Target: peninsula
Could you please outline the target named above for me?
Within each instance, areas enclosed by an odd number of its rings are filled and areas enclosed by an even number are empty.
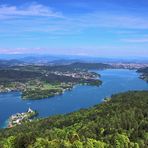
[[[147,83],[148,81],[148,67],[143,67],[145,68],[141,68],[136,71],[140,73],[141,73],[140,78],[146,81]]]
[[[69,65],[47,66],[28,65],[20,66],[15,66],[1,67],[0,70],[0,92],[21,91],[23,95],[21,95],[23,99],[40,99],[47,98],[64,93],[64,91],[72,89],[74,85],[79,84],[98,86],[102,83],[99,79],[100,75],[94,72],[90,72],[91,69],[101,69],[109,67],[110,66],[106,64],[94,63],[74,63]]]
[[[29,108],[27,112],[19,113],[17,113],[13,115],[9,118],[8,124],[8,128],[11,128],[17,125],[21,125],[23,123],[30,121],[36,116],[38,115],[37,111],[35,111],[30,108]]]

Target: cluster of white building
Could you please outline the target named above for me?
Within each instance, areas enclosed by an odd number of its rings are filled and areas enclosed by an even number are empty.
[[[20,113],[16,113],[16,114],[11,116],[9,120],[9,124],[8,127],[13,127],[15,125],[20,125],[24,119],[27,119],[29,114],[34,112],[30,107],[27,112]]]
[[[74,72],[68,71],[64,72],[58,71],[52,71],[54,72],[50,72],[56,75],[63,76],[71,77],[76,78],[90,79],[96,78],[96,75],[93,74],[89,72]]]

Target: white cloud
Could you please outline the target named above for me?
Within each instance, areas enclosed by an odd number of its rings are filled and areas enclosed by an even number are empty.
[[[75,22],[77,21],[78,22],[85,27],[85,26],[89,27],[99,27],[114,28],[118,28],[135,29],[148,29],[148,17],[146,16],[138,16],[135,14],[128,14],[124,13],[124,14],[119,11],[107,11],[109,12],[101,11],[96,11],[98,12],[94,12],[87,14],[85,14],[77,18],[74,19],[76,19]]]
[[[120,40],[126,42],[131,43],[148,43],[148,38],[128,38],[126,39],[122,39]]]
[[[4,18],[10,16],[8,17],[13,16],[39,16],[54,17],[62,17],[62,14],[60,12],[56,12],[54,11],[50,8],[40,4],[32,4],[26,7],[25,6],[21,7],[12,6],[4,5],[0,5],[0,18]]]
[[[129,46],[115,46],[109,45],[107,46],[99,46],[94,47],[92,46],[88,47],[84,47],[84,46],[80,48],[79,47],[63,48],[54,48],[56,47],[50,48],[45,47],[41,48],[6,48],[0,48],[0,54],[35,54],[33,53],[39,54],[43,53],[44,54],[55,54],[73,55],[90,56],[128,56],[144,56],[148,55],[148,49],[146,48],[141,48],[135,45]]]
[[[84,13],[83,13],[78,16],[79,15],[73,15],[68,14],[63,15],[63,13],[58,11],[55,11],[49,7],[39,4],[35,3],[27,6],[23,6],[19,7],[15,6],[1,5],[0,8],[0,17],[1,21],[0,28],[1,26],[0,32],[4,32],[6,28],[6,33],[9,31],[10,34],[14,32],[14,31],[19,32],[27,32],[25,31],[34,32],[42,32],[44,33],[59,32],[59,34],[69,33],[73,34],[73,33],[77,32],[78,34],[88,28],[101,28],[101,27],[105,28],[130,29],[148,29],[148,20],[147,16],[142,16],[142,17],[134,15],[123,13],[116,11],[106,12],[101,10],[96,12]],[[10,24],[10,29],[5,27],[5,26],[9,24]],[[14,28],[16,26],[18,29]]]

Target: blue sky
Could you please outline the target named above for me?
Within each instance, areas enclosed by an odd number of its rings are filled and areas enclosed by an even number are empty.
[[[77,0],[5,0],[0,0],[0,54],[31,54],[29,53],[43,54],[86,55],[93,56],[147,56],[148,54],[148,2],[147,0]]]

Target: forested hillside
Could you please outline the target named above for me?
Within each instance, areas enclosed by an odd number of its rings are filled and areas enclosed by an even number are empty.
[[[22,124],[24,125],[13,127],[15,128],[9,129],[1,130],[0,135],[0,147],[3,148],[84,148],[144,148],[148,148],[148,91],[137,91],[133,92],[122,93],[117,95],[113,95],[111,99],[105,99],[103,103],[100,104],[88,109],[84,109],[70,114],[64,115],[55,116],[44,119],[37,120],[30,123]]]

